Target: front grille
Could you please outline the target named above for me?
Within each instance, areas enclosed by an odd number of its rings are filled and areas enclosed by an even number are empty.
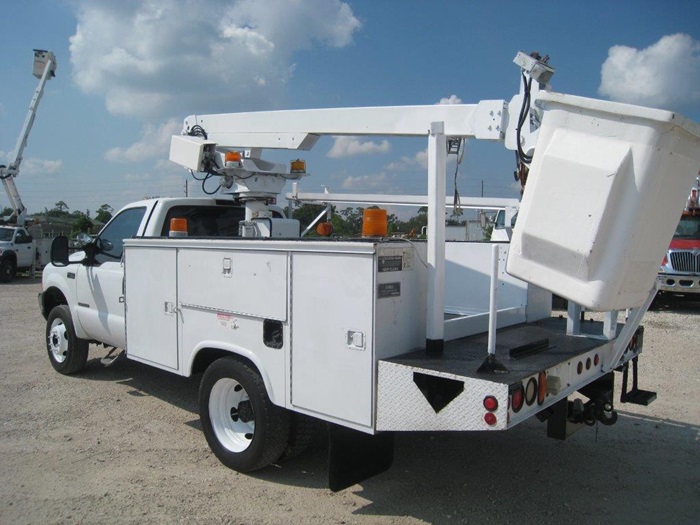
[[[700,252],[696,251],[671,251],[670,256],[671,264],[674,270],[679,272],[696,273],[700,273]]]

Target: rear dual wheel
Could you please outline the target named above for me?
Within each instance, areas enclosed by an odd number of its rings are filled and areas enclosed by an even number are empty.
[[[199,402],[202,427],[209,446],[220,461],[228,467],[241,472],[250,472],[266,467],[280,458],[287,447],[290,425],[290,412],[273,404],[270,400],[260,374],[250,365],[234,357],[226,357],[217,360],[205,371],[200,388]]]

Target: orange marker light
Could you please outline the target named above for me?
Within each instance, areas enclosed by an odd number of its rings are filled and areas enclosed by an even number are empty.
[[[333,231],[333,228],[332,223],[328,222],[322,222],[317,225],[317,226],[316,230],[318,234],[318,235],[322,236],[327,237],[331,235]]]
[[[364,237],[383,237],[387,236],[388,228],[387,211],[384,209],[372,208],[363,210],[362,235]]]
[[[290,169],[291,173],[305,173],[306,171],[306,165],[305,161],[300,159],[297,159],[290,162]]]
[[[170,226],[169,237],[182,237],[188,235],[188,226],[186,218],[172,218],[170,221]]]
[[[238,151],[228,151],[225,155],[225,162],[233,162],[240,163],[242,159],[241,153]]]

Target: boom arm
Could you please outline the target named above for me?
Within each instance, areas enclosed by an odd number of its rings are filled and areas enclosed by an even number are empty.
[[[56,59],[52,51],[34,50],[34,62],[33,75],[40,80],[34,92],[22,130],[20,134],[8,166],[0,166],[0,176],[12,207],[14,211],[11,220],[15,220],[19,224],[24,224],[26,209],[22,202],[14,180],[18,176],[23,152],[33,125],[38,105],[42,97],[47,81],[55,75]]]

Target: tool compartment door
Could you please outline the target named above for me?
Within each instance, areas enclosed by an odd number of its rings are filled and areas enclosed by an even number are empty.
[[[178,370],[178,320],[176,279],[177,271],[176,250],[169,248],[137,247],[127,247],[125,258],[125,282],[127,351],[129,358],[168,370]]]
[[[373,419],[373,345],[374,267],[372,255],[342,254],[294,253],[292,257],[292,370],[291,401],[294,406],[343,421],[348,426],[371,427]]]

